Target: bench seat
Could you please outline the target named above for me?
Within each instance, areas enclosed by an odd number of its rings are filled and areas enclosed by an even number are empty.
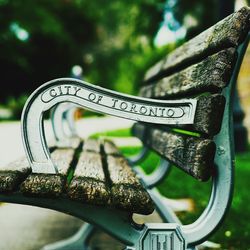
[[[58,169],[58,174],[40,174],[32,173],[26,158],[20,159],[1,169],[0,174],[0,193],[5,194],[17,194],[34,198],[67,198],[82,203],[93,205],[104,206],[116,209],[119,209],[133,213],[146,214],[152,213],[154,209],[153,203],[149,195],[140,182],[126,160],[111,141],[90,139],[83,141],[79,139],[74,139],[71,148],[52,148],[51,156]]]

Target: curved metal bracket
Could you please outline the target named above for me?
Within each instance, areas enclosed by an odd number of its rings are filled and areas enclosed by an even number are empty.
[[[55,137],[57,141],[62,141],[66,140],[70,137],[78,137],[74,119],[74,114],[77,108],[75,104],[71,103],[59,103],[61,104],[57,105],[52,109],[51,114],[51,118],[52,126]],[[65,123],[68,127],[68,134],[65,130],[65,126],[64,128]]]
[[[152,173],[148,175],[144,173],[144,171],[139,166],[133,169],[135,170],[135,171],[142,180],[142,181],[147,188],[152,188],[158,184],[167,176],[170,171],[171,167],[170,163],[166,160],[162,158],[161,157],[160,164]]]
[[[74,107],[73,107],[69,109],[68,110],[65,114],[65,121],[66,121],[69,128],[70,135],[69,136],[73,137],[77,137],[78,135],[75,122],[75,115],[77,108],[75,104]]]
[[[98,112],[116,116],[137,121],[141,121],[150,123],[167,124],[188,124],[193,123],[197,101],[194,99],[189,99],[177,101],[167,101],[136,97],[123,94],[92,85],[88,83],[79,80],[67,78],[61,78],[46,83],[36,90],[28,99],[23,110],[22,117],[22,135],[25,151],[33,172],[38,173],[57,173],[57,168],[53,164],[51,160],[47,145],[45,141],[43,122],[43,115],[45,111],[62,102],[70,102],[87,109],[90,109]]]
[[[224,89],[223,94],[226,98],[227,102],[225,108],[221,131],[215,138],[216,147],[216,152],[215,161],[216,171],[212,181],[212,189],[208,205],[201,215],[194,223],[187,225],[181,225],[180,230],[182,231],[187,244],[187,247],[192,248],[208,239],[208,238],[220,225],[223,221],[230,206],[233,192],[234,176],[234,140],[233,135],[232,100],[238,74],[243,57],[248,44],[250,36],[248,38],[238,49],[238,57],[234,72],[228,87]],[[177,216],[168,208],[155,188],[148,190],[152,199],[154,200],[158,211],[164,221],[169,221],[181,224]]]
[[[129,165],[133,166],[139,163],[145,159],[148,155],[149,154],[149,150],[148,148],[144,146],[138,154],[133,156],[129,157],[126,158],[129,164]]]
[[[206,208],[199,218],[193,224],[181,226],[181,229],[189,246],[196,245],[207,239],[221,224],[230,206],[233,192],[234,176],[234,147],[232,107],[232,101],[238,74],[246,49],[248,45],[250,36],[248,36],[244,43],[238,47],[238,56],[235,68],[229,85],[222,91],[227,100],[223,117],[221,132],[215,137],[216,149],[215,164],[216,168],[216,172],[213,178],[212,192],[211,193],[209,202]]]

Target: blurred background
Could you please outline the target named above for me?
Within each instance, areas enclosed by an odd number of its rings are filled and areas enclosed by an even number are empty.
[[[4,0],[0,0],[0,66],[1,80],[0,103],[0,122],[0,139],[1,165],[5,161],[14,160],[18,154],[23,155],[19,124],[23,106],[29,95],[42,84],[55,78],[64,77],[75,77],[103,87],[130,94],[136,94],[143,83],[143,78],[146,70],[165,55],[189,39],[200,33],[234,11],[246,5],[250,6],[250,0],[108,0]],[[249,45],[240,73],[237,84],[239,97],[235,103],[235,123],[236,151],[245,153],[236,155],[236,184],[234,200],[230,213],[226,222],[212,240],[222,243],[223,249],[249,249],[250,239],[250,218],[249,193],[248,189],[250,153],[249,146],[250,132],[250,47]],[[0,242],[0,249],[18,249],[29,242],[27,238],[31,239],[29,244],[37,244],[22,249],[37,249],[44,244],[68,237],[82,222],[73,220],[56,213],[52,214],[43,210],[28,210],[19,206],[18,213],[15,206],[0,205],[0,216],[1,226],[4,225]],[[210,184],[205,189],[183,175],[176,170],[168,180],[167,196],[175,198],[175,190],[183,190],[179,197],[189,197],[190,190],[196,195],[197,207],[194,212],[180,217],[187,223],[203,209],[206,204],[208,196],[204,196],[204,189],[209,194]],[[85,134],[88,129],[96,128],[111,129],[115,126],[126,127],[125,135],[129,134],[128,125],[123,119],[120,123],[108,120],[105,125],[99,126],[100,122],[86,124],[85,120],[81,124],[87,126],[82,130]],[[111,133],[112,137],[117,134],[121,135],[123,131],[119,130]],[[163,182],[161,190],[165,190],[167,184]],[[84,116],[93,114],[89,112],[84,112]],[[23,237],[23,233],[27,233],[27,237]],[[13,242],[13,235],[17,236]],[[5,242],[6,248],[2,247]]]
[[[60,77],[76,76],[94,84],[126,93],[135,94],[141,85],[144,73],[147,68],[177,46],[204,30],[235,10],[250,3],[245,0],[191,0],[187,1],[181,0],[128,0],[124,1],[118,0],[94,0],[90,1],[82,0],[56,0],[52,1],[46,0],[0,0],[0,66],[1,78],[0,105],[0,120],[13,119],[19,119],[24,104],[28,96],[40,85],[49,80]],[[244,94],[240,94],[244,106],[250,104],[250,90],[245,86],[249,75],[249,67],[245,66],[243,70],[239,85]]]

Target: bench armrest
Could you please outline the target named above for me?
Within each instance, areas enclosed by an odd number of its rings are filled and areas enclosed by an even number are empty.
[[[105,89],[79,80],[68,78],[61,78],[46,83],[36,90],[32,94],[27,101],[23,110],[21,124],[22,122],[22,136],[25,150],[30,164],[32,168],[32,172],[41,173],[56,173],[57,169],[51,161],[47,145],[45,139],[43,123],[43,116],[45,111],[49,110],[54,106],[64,102],[70,102],[84,108],[93,110],[97,112],[120,117],[137,121],[159,124],[192,124],[194,120],[197,100],[193,99],[171,100],[172,101],[157,100],[132,96]]]

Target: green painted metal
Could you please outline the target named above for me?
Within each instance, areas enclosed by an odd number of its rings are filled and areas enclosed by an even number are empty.
[[[211,195],[209,203],[202,215],[191,225],[183,226],[183,231],[189,245],[195,245],[200,243],[207,239],[222,223],[231,204],[233,192],[234,178],[234,165],[235,161],[234,156],[233,120],[232,114],[233,116],[232,108],[233,102],[232,100],[240,67],[247,47],[249,43],[249,33],[246,39],[238,48],[238,56],[233,75],[228,86],[222,91],[226,99],[226,105],[224,113],[221,131],[215,138],[216,148],[216,153],[215,160],[216,172],[213,178],[213,183]]]

